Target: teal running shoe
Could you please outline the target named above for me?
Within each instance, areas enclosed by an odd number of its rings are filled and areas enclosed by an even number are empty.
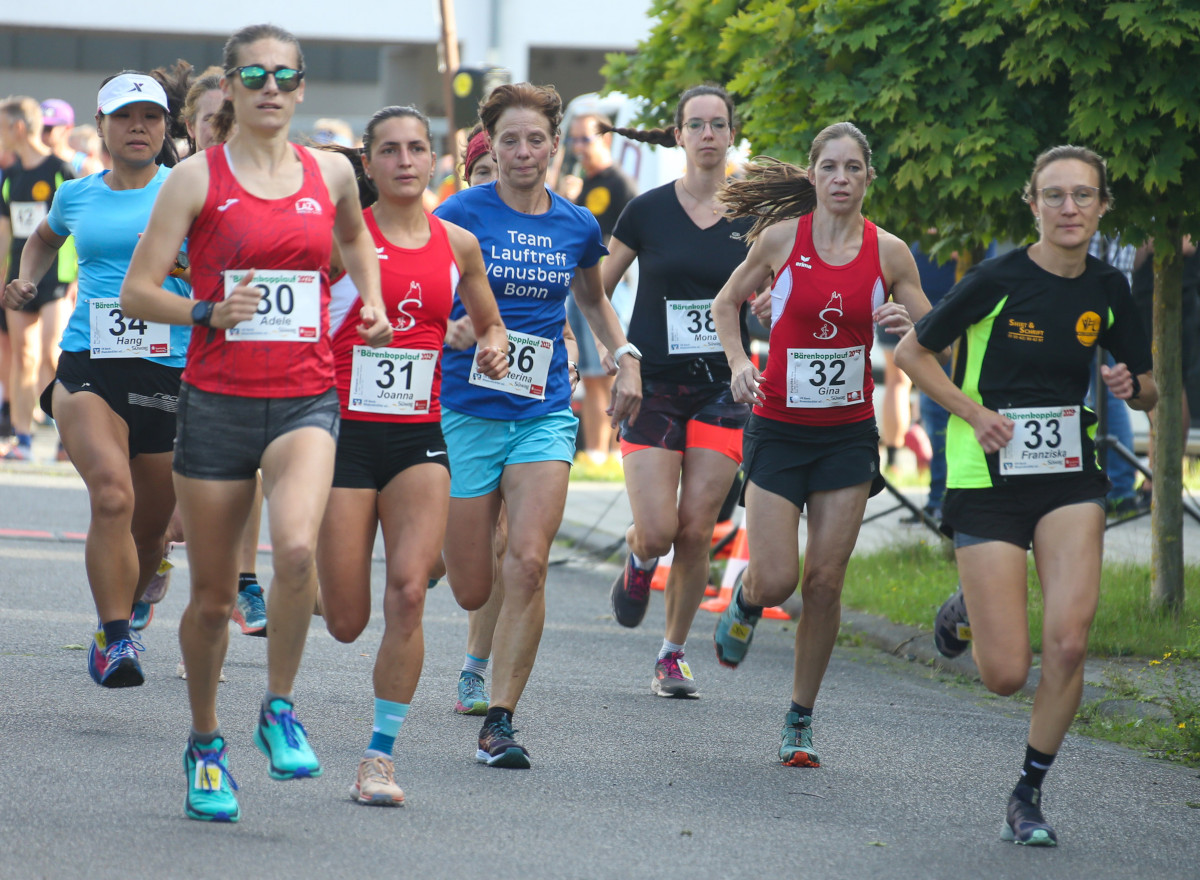
[[[477,762],[485,763],[489,766],[517,769],[528,769],[530,765],[528,752],[514,741],[515,732],[509,718],[503,717],[489,723],[485,722],[480,732],[476,757]]]
[[[239,625],[243,634],[250,636],[266,637],[267,613],[264,595],[261,586],[257,584],[252,584],[238,591],[232,615],[232,620]]]
[[[185,812],[188,818],[204,821],[235,823],[240,819],[240,809],[234,792],[239,788],[229,771],[226,760],[226,748],[223,738],[217,737],[210,745],[200,746],[190,740],[183,756],[183,764],[188,783],[187,793],[185,799]]]
[[[1029,846],[1057,846],[1057,837],[1055,831],[1045,820],[1040,808],[1041,794],[1040,790],[1022,783],[1016,786],[1008,802],[1006,821],[1001,833],[1001,840]]]
[[[150,602],[143,601],[133,603],[130,619],[130,628],[135,631],[142,631],[149,625],[154,615],[154,607]]]
[[[780,761],[786,766],[799,767],[820,767],[819,757],[812,745],[812,717],[802,716],[795,712],[788,712],[785,718],[785,723],[781,733],[781,744],[779,750]]]
[[[259,722],[254,735],[254,743],[269,759],[269,775],[278,780],[319,777],[323,770],[308,742],[306,732],[295,716],[293,706],[285,700],[276,699],[271,701],[269,709],[260,710]]]
[[[486,715],[489,704],[489,699],[483,678],[476,673],[464,670],[460,674],[457,685],[457,699],[455,709],[457,713],[467,715]]]
[[[744,658],[750,646],[756,624],[761,619],[761,615],[744,615],[738,605],[737,600],[742,591],[742,577],[740,573],[735,581],[732,597],[728,605],[718,618],[714,633],[714,643],[719,663],[729,668],[736,668]]]

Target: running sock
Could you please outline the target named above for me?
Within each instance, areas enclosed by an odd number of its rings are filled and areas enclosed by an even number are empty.
[[[1021,773],[1021,782],[1035,789],[1041,789],[1045,775],[1055,759],[1056,755],[1043,753],[1027,744],[1024,763]]]
[[[244,591],[250,586],[257,586],[258,584],[257,578],[255,572],[244,572],[239,574],[239,579],[238,588],[239,592]]]
[[[808,717],[811,719],[813,712],[812,707],[808,707],[802,706],[794,701],[790,701],[789,712],[797,713],[801,717]]]
[[[374,723],[372,736],[366,750],[366,757],[380,756],[389,758],[393,755],[394,742],[411,705],[374,698]]]
[[[31,447],[32,441],[32,434],[16,433],[17,444],[21,446]]]
[[[479,658],[475,657],[468,652],[465,656],[465,660],[462,669],[463,672],[470,672],[484,678],[490,658]]]
[[[485,726],[492,723],[506,718],[511,725],[513,714],[511,710],[501,707],[495,707],[489,706],[489,708],[484,723]]]
[[[219,726],[216,730],[210,733],[202,733],[198,732],[194,729],[191,730],[190,737],[192,744],[201,747],[212,746],[216,739],[221,737]]]
[[[896,463],[896,456],[898,451],[898,447],[892,446],[886,446],[886,466],[890,467],[894,467]]]
[[[294,708],[292,695],[283,695],[272,692],[268,690],[265,695],[262,702],[262,709],[264,713],[273,711],[271,708],[271,703],[276,700],[280,700],[286,703],[289,709]]]
[[[631,552],[631,559],[636,567],[644,571],[652,570],[657,567],[658,557],[655,557],[649,560],[643,560]]]
[[[761,616],[764,606],[749,604],[744,597],[744,589],[738,591],[735,593],[737,606],[744,616]]]
[[[684,648],[684,644],[675,644],[664,638],[664,640],[657,659],[661,660],[666,657],[669,653],[677,652],[682,653]]]
[[[118,619],[120,620],[111,621],[104,623],[101,626],[104,632],[106,645],[111,645],[120,640],[127,640],[131,638],[129,619]]]

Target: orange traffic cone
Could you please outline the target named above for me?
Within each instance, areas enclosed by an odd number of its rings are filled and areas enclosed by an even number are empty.
[[[722,613],[732,600],[733,588],[739,575],[745,570],[749,562],[747,534],[744,525],[739,525],[737,534],[734,539],[718,596],[700,604],[701,609],[715,613]],[[767,619],[790,619],[790,615],[780,607],[763,608],[762,618]]]

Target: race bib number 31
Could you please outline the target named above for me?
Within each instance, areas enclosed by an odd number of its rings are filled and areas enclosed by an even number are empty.
[[[469,379],[470,384],[494,389],[519,396],[545,400],[547,378],[553,353],[553,340],[509,330],[507,335],[509,371],[505,379],[493,380],[473,367]]]
[[[711,312],[711,300],[681,301],[669,300],[665,302],[668,350],[668,354],[699,354],[720,352],[722,348],[715,327]]]
[[[225,331],[227,341],[317,342],[321,324],[320,317],[321,293],[319,272],[312,271],[256,270],[251,285],[261,292],[262,296],[255,316]],[[226,299],[250,270],[224,271],[225,293]]]
[[[844,406],[860,403],[864,400],[865,346],[846,349],[787,349],[787,407],[806,408]]]
[[[165,357],[170,355],[170,328],[167,324],[153,323],[126,317],[120,307],[120,299],[95,299],[88,303],[89,313],[91,358]]]
[[[1055,474],[1082,470],[1082,448],[1080,411],[1078,407],[1034,407],[1024,408],[1000,409],[999,413],[1013,421],[1014,433],[1012,439],[999,453],[1000,475],[1005,476],[1016,476],[1034,474]]]
[[[349,408],[354,411],[394,415],[424,414],[429,412],[438,351],[355,346],[353,350]]]

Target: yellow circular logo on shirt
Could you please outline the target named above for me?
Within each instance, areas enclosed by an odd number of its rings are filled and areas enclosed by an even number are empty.
[[[1080,315],[1076,323],[1075,328],[1078,341],[1085,347],[1091,347],[1096,343],[1101,327],[1101,320],[1099,315],[1092,311],[1086,311]]]
[[[598,217],[604,214],[611,204],[611,193],[606,187],[600,186],[591,190],[587,195],[585,201],[585,205],[592,214]]]
[[[50,199],[52,191],[49,183],[45,181],[37,181],[32,188],[31,196],[34,201],[46,201]]]
[[[452,78],[452,88],[456,96],[460,98],[465,98],[470,94],[473,84],[473,77],[468,73],[464,72],[460,72]]]

